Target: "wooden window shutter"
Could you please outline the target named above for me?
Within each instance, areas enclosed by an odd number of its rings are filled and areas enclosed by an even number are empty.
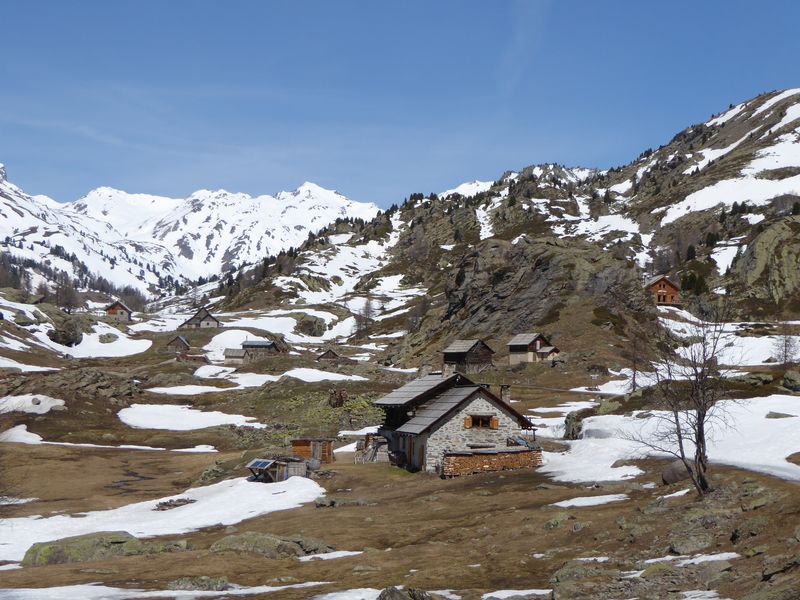
[[[468,429],[472,428],[472,417],[467,415],[464,419],[464,428]]]
[[[499,429],[499,420],[496,416],[492,416],[490,420],[490,429]]]

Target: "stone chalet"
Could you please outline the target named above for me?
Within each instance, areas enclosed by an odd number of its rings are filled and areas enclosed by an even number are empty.
[[[177,352],[189,352],[191,348],[191,345],[185,337],[181,335],[177,335],[168,342],[167,341],[166,348],[170,350]]]
[[[470,339],[468,340],[455,340],[442,350],[443,354],[443,363],[442,372],[447,375],[457,372],[466,374],[479,373],[492,367],[492,356],[495,351],[482,340],[478,339]]]
[[[523,333],[515,335],[508,343],[509,363],[512,366],[522,363],[530,363],[543,361],[558,355],[560,350],[551,344],[543,334],[539,333]]]
[[[194,315],[178,326],[178,330],[209,328],[217,328],[222,326],[220,321],[215,317],[211,313],[206,307],[201,307]]]
[[[657,305],[681,307],[682,305],[680,287],[672,281],[665,275],[660,275],[652,278],[645,282],[644,286],[652,295]]]
[[[123,303],[119,301],[115,301],[104,309],[107,316],[118,322],[127,322],[132,320],[133,311]]]
[[[424,471],[447,476],[534,466],[541,463],[541,452],[521,444],[523,431],[533,429],[531,422],[486,387],[478,385],[459,373],[447,376],[435,372],[410,382],[375,402],[385,413],[385,421],[377,433],[387,440],[389,453],[394,463],[413,471]]]

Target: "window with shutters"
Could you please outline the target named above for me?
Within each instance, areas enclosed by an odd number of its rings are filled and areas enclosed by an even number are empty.
[[[472,415],[470,416],[472,427],[475,428],[491,428],[493,417],[490,415]]]

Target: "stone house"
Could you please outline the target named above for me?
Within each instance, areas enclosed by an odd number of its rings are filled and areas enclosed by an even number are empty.
[[[226,366],[236,366],[244,364],[246,350],[239,348],[225,348],[223,355],[223,364]]]
[[[187,339],[183,336],[179,335],[172,338],[166,345],[166,349],[177,352],[189,352],[191,346]]]
[[[517,364],[538,362],[552,358],[559,354],[559,349],[550,343],[544,335],[540,333],[522,333],[516,335],[508,342],[509,360],[509,365],[513,366]]]
[[[655,301],[656,305],[682,307],[680,287],[665,275],[659,275],[650,279],[644,284],[644,288],[649,290]]]
[[[104,309],[107,316],[113,320],[119,322],[127,322],[132,321],[132,317],[133,311],[123,303],[119,301],[115,301]]]
[[[215,317],[211,313],[206,307],[201,307],[194,315],[178,326],[178,330],[209,328],[217,328],[222,326],[220,321]]]
[[[241,348],[244,352],[243,359],[243,364],[247,364],[258,361],[280,352],[275,342],[266,340],[246,340],[241,344]]]
[[[395,463],[413,471],[424,471],[447,476],[466,474],[458,465],[465,465],[468,472],[476,472],[470,458],[481,457],[479,471],[533,466],[541,462],[541,454],[527,446],[519,446],[517,442],[526,430],[533,430],[532,423],[509,404],[491,392],[487,386],[477,385],[460,373],[445,376],[439,372],[412,381],[375,402],[385,413],[384,422],[377,434],[387,440],[389,452]],[[493,457],[491,461],[486,460],[487,455]]]
[[[479,373],[492,367],[492,356],[495,352],[482,340],[476,339],[456,340],[443,349],[443,365],[442,372],[447,375],[457,372],[464,374]]]

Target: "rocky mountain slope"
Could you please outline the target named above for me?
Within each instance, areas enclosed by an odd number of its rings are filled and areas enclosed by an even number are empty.
[[[354,202],[335,192],[307,182],[293,192],[252,197],[246,194],[201,190],[184,199],[176,199],[124,192],[108,188],[94,190],[76,202],[61,204],[42,196],[30,196],[7,180],[4,170],[0,168],[0,236],[4,251],[19,258],[37,261],[77,278],[87,273],[103,277],[116,286],[131,286],[152,296],[164,290],[170,281],[185,282],[217,276],[245,263],[253,263],[268,255],[299,245],[312,233],[341,217],[371,218],[379,211],[373,204]]]
[[[800,313],[800,111],[800,89],[762,95],[677,134],[667,145],[646,152],[628,165],[604,171],[542,164],[504,173],[496,182],[471,182],[439,195],[415,194],[364,226],[336,225],[306,243],[291,264],[275,270],[225,301],[228,307],[285,305],[324,308],[356,317],[369,305],[369,334],[397,336],[389,361],[407,359],[454,336],[502,336],[524,329],[569,331],[565,319],[585,318],[588,327],[628,331],[632,321],[653,321],[648,300],[640,287],[646,275],[665,272],[683,284],[685,300],[691,308],[727,294],[741,317],[754,319]]]

